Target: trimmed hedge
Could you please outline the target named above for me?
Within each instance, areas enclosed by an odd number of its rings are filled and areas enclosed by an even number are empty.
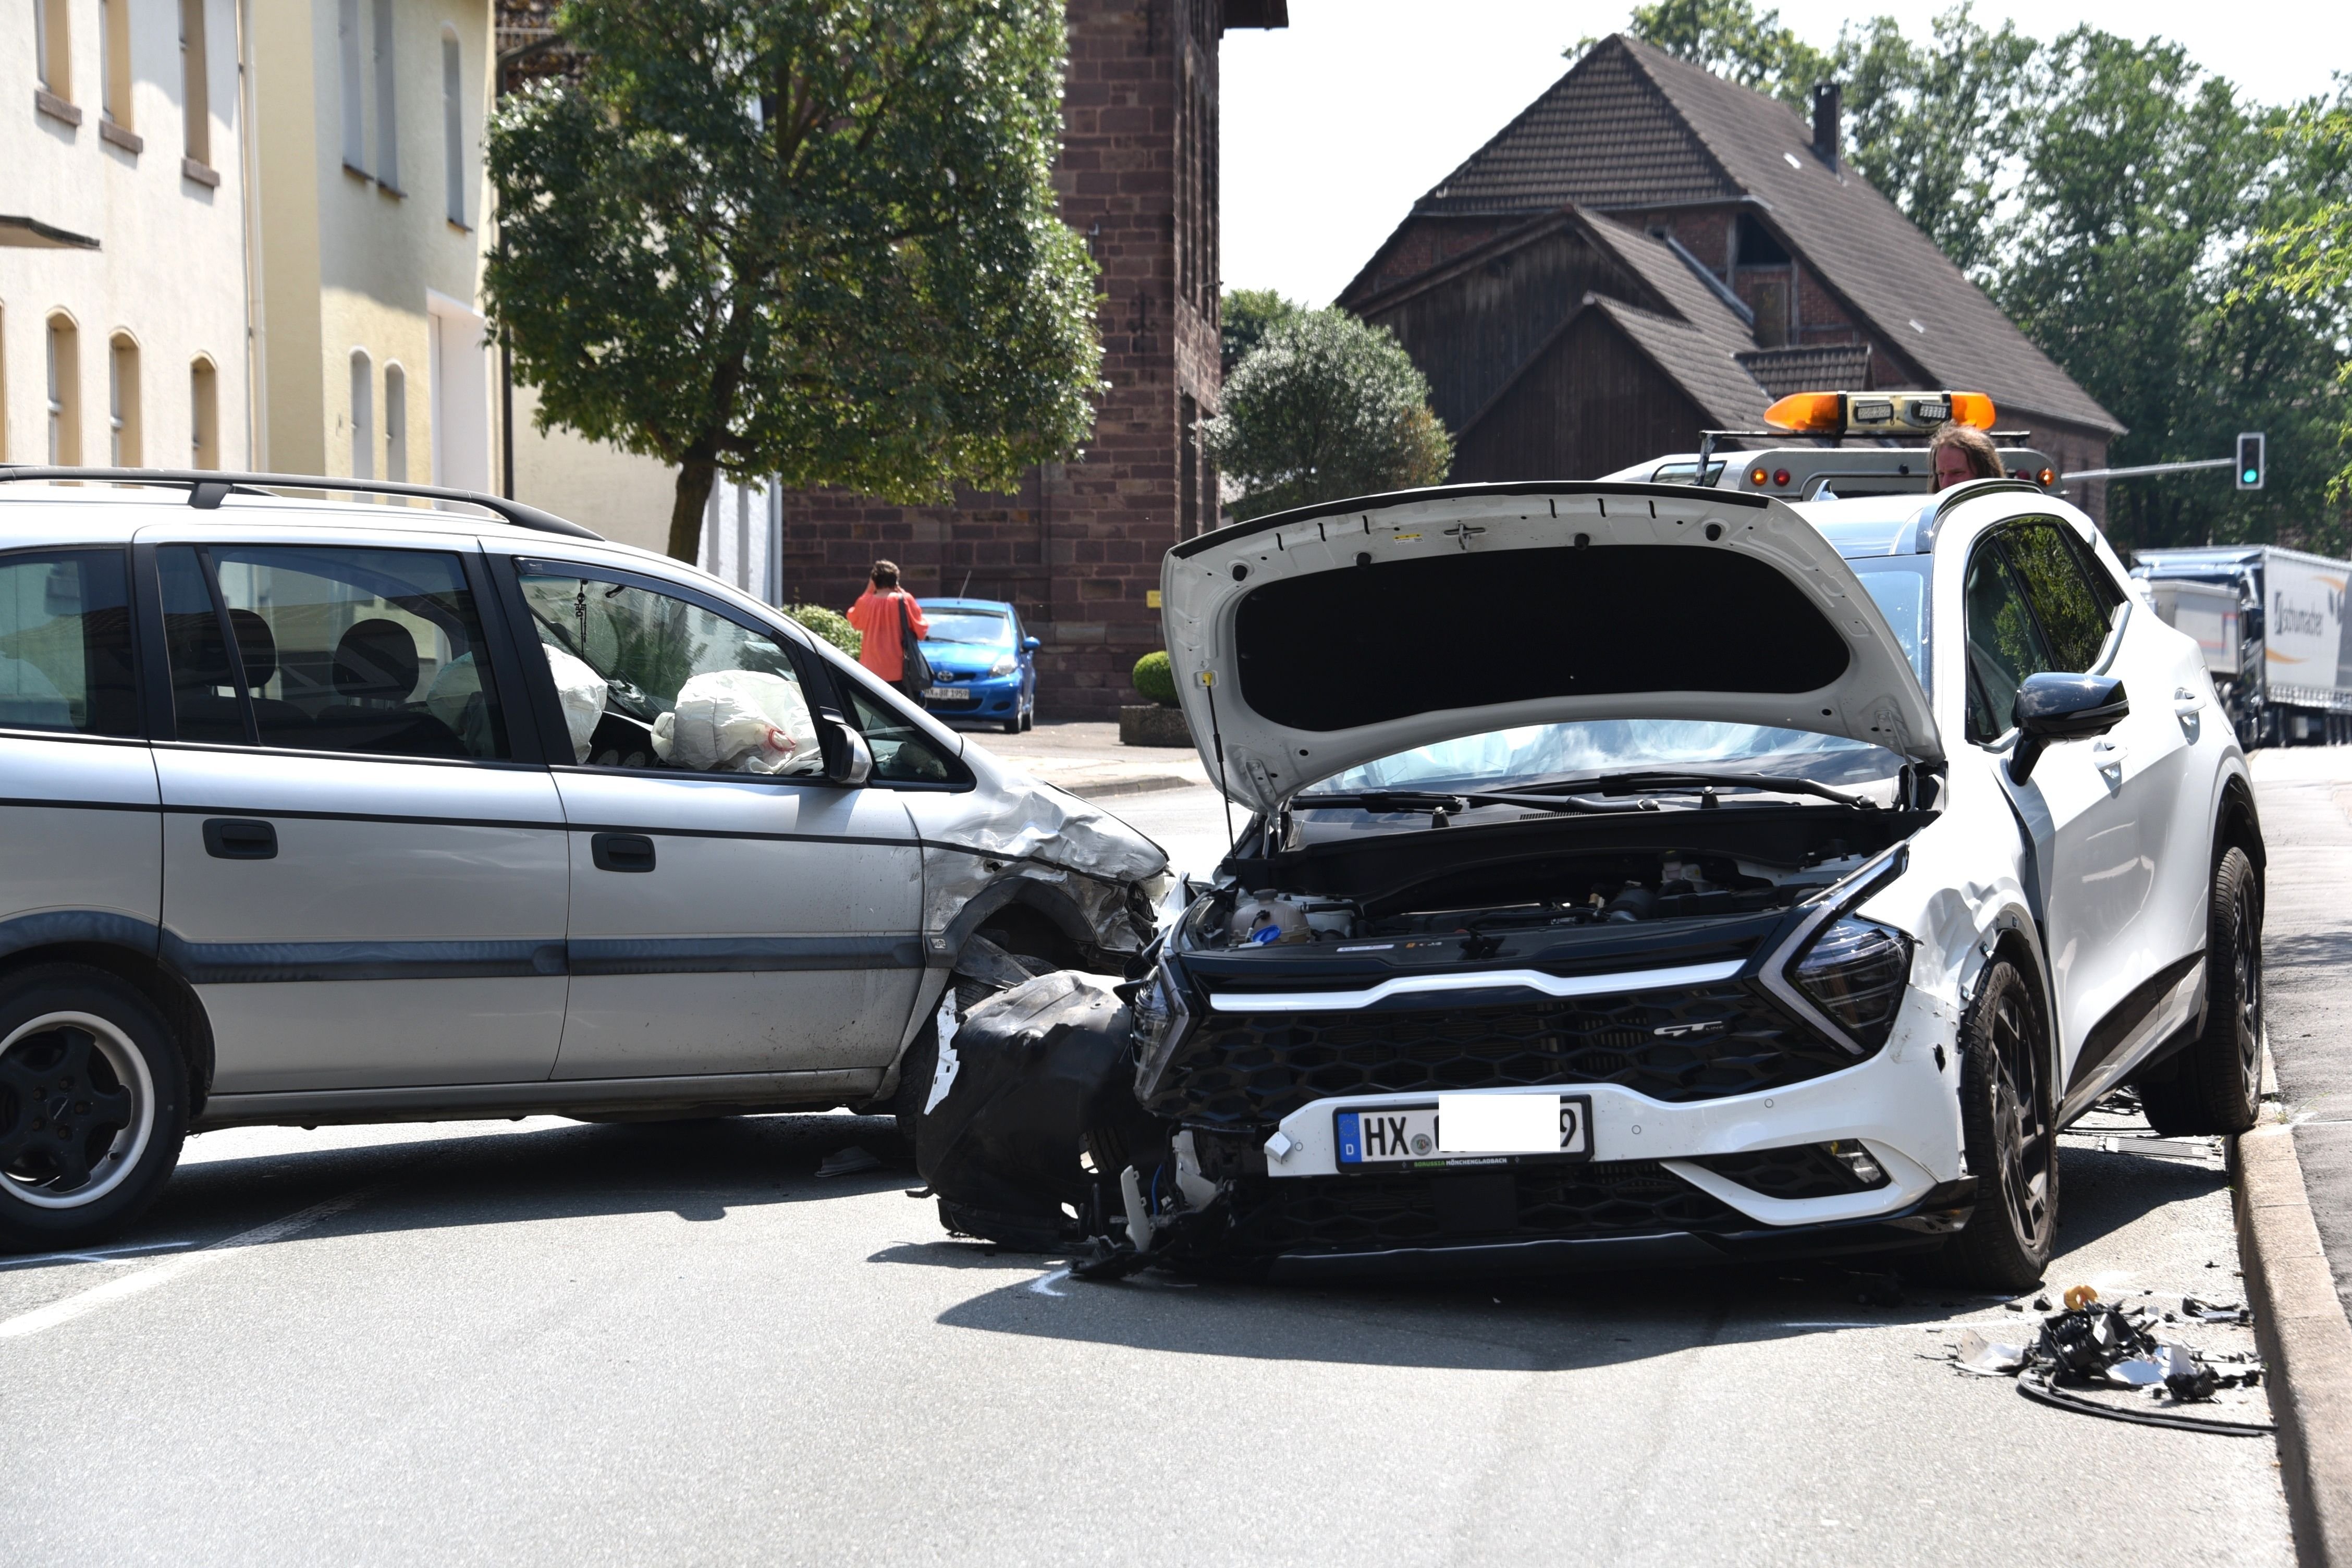
[[[1173,708],[1178,706],[1178,691],[1169,656],[1165,651],[1155,651],[1142,657],[1134,667],[1131,682],[1139,694],[1160,706]]]
[[[858,658],[862,646],[862,635],[839,613],[825,607],[811,605],[799,605],[787,607],[784,613],[808,631],[832,644],[853,659]]]

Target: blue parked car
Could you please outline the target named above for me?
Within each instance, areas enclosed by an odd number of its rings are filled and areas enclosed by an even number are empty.
[[[970,719],[996,722],[1007,734],[1028,731],[1034,724],[1036,678],[1034,655],[1040,639],[1024,635],[1015,607],[1005,602],[960,598],[918,599],[931,631],[921,646],[933,671],[935,682],[923,692],[926,710],[943,720]]]

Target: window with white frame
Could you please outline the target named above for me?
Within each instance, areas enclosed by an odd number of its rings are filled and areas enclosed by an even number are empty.
[[[70,318],[60,313],[50,317],[46,333],[47,440],[49,464],[56,466],[75,466],[81,462],[80,444],[78,353],[78,331]]]
[[[68,100],[72,98],[70,34],[68,0],[33,0],[36,27],[36,58],[39,87],[57,98]]]
[[[132,130],[131,42],[129,0],[100,0],[100,37],[101,61],[100,104],[102,117],[126,131]]]
[[[338,0],[338,32],[343,163],[349,168],[362,174],[366,172],[362,59],[361,32],[360,0]]]
[[[190,162],[210,165],[208,52],[205,22],[205,0],[179,0],[179,12],[184,155]]]
[[[110,466],[132,468],[142,465],[141,405],[140,359],[137,342],[126,333],[116,333],[109,342],[109,438]]]
[[[445,176],[447,221],[464,227],[466,222],[465,171],[460,43],[453,28],[444,27],[442,38],[442,69],[444,95]]]
[[[354,349],[350,357],[351,458],[352,478],[362,479],[374,479],[374,426],[373,404],[373,370],[371,358],[364,349]]]
[[[219,468],[217,372],[210,359],[200,357],[192,363],[190,382],[191,402],[191,467],[199,469]]]
[[[386,364],[384,374],[383,421],[385,457],[383,478],[395,482],[406,482],[407,477],[405,371],[397,362]]]
[[[373,66],[377,139],[375,175],[381,184],[394,192],[401,188],[398,143],[394,15],[393,0],[373,0]]]

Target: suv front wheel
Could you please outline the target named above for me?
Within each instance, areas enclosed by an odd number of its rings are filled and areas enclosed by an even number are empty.
[[[78,965],[44,963],[0,981],[0,1251],[79,1246],[131,1222],[152,1201],[176,1164],[188,1121],[185,1062],[163,1018],[143,994],[113,974]]]
[[[1979,1181],[1975,1209],[1966,1227],[1945,1246],[1944,1264],[1956,1283],[2005,1292],[2023,1290],[2038,1283],[2053,1254],[2059,1186],[2054,1097],[2048,1069],[2049,1042],[2039,995],[2015,964],[2002,959],[1988,969],[1959,1037],[1962,1128],[1969,1167]]]
[[[2137,1081],[2143,1109],[2153,1129],[2162,1136],[2242,1133],[2255,1124],[2260,1108],[2263,1040],[2259,880],[2244,850],[2233,846],[2217,858],[2209,910],[2209,935],[2205,960],[2207,1006],[2204,1028],[2192,1043]]]

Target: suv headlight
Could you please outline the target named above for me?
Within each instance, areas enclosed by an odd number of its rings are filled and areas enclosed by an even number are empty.
[[[1811,942],[1790,967],[1790,977],[1801,993],[1867,1050],[1874,1051],[1885,1044],[1900,1005],[1910,965],[1911,942],[1906,934],[1864,917],[1849,915],[1832,922]]]
[[[1131,999],[1130,1007],[1137,1057],[1136,1091],[1145,1098],[1155,1092],[1169,1063],[1190,1026],[1192,1016],[1182,986],[1164,958]]]

